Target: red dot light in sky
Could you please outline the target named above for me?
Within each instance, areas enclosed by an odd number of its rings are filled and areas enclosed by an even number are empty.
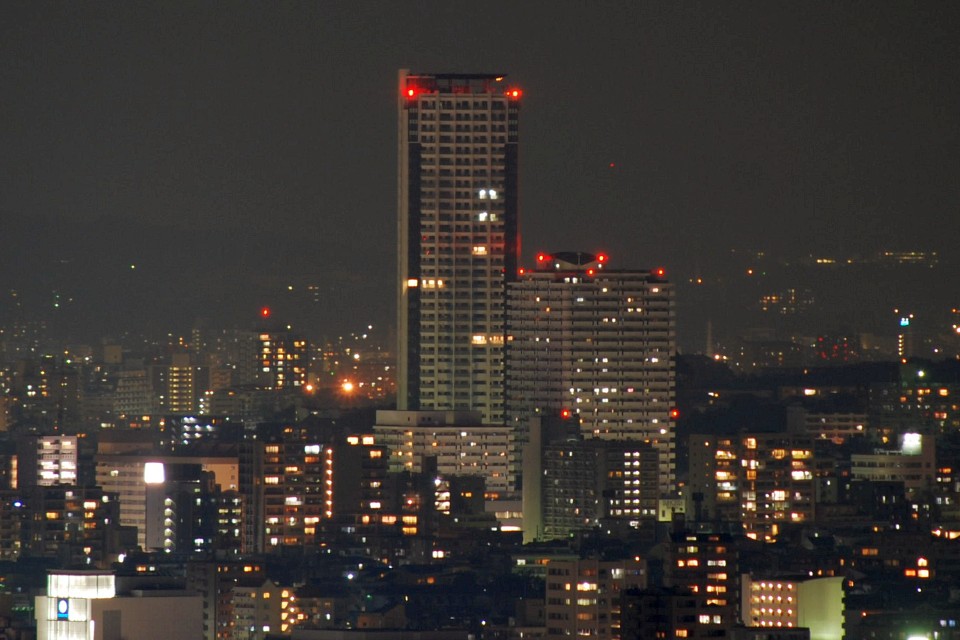
[[[270,316],[271,312],[269,308],[268,307],[265,307],[261,308],[260,313],[261,317],[266,318]]]

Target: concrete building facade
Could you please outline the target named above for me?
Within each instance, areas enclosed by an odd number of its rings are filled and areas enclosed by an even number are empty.
[[[621,605],[622,593],[631,589],[644,589],[647,585],[646,563],[642,559],[604,560],[593,558],[580,558],[565,560],[552,560],[547,567],[545,616],[546,620],[546,637],[601,637],[617,640],[621,639]]]
[[[482,476],[485,480],[485,494],[490,501],[504,499],[515,491],[515,484],[510,473],[510,430],[503,425],[483,424],[480,412],[426,411],[398,411],[382,410],[377,412],[377,424],[373,427],[377,442],[390,450],[389,469],[394,472],[405,471],[416,473],[423,471],[425,457],[435,457],[437,473],[444,476]]]
[[[398,370],[398,409],[479,410],[485,423],[502,422],[505,330],[504,302],[505,284],[516,276],[518,255],[518,158],[520,90],[510,86],[500,74],[415,74],[403,69],[399,74],[398,99]]]
[[[660,451],[659,488],[664,494],[673,490],[675,468],[675,319],[673,285],[666,280],[664,270],[609,270],[606,255],[567,252],[537,255],[537,267],[508,285],[507,414],[519,443],[526,441],[531,419],[544,414],[568,414],[578,419],[585,438],[643,441]]]

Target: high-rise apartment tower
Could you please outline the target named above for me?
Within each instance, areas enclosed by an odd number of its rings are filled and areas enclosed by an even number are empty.
[[[675,318],[673,288],[662,270],[610,270],[606,255],[572,252],[537,255],[537,266],[508,285],[508,338],[506,356],[506,413],[515,430],[518,444],[525,442],[531,420],[541,416],[562,416],[578,420],[583,436],[614,440],[638,440],[650,444],[660,452],[659,488],[662,494],[671,491],[674,480],[675,454]]]
[[[516,277],[518,254],[518,123],[521,92],[497,74],[414,74],[402,69],[399,74],[398,209],[398,409],[478,410],[486,423],[503,421],[503,397],[505,321],[505,284]]]

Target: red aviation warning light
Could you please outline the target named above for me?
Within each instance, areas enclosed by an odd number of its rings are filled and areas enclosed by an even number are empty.
[[[537,256],[537,261],[538,263],[542,263],[546,261],[548,257],[546,254],[540,253]]]
[[[271,313],[271,311],[269,307],[262,307],[260,310],[260,315],[262,318],[266,318],[270,317]]]
[[[565,420],[569,419],[572,415],[570,409],[566,408],[562,408],[560,412],[560,417]]]
[[[519,99],[522,95],[522,91],[518,89],[514,88],[506,92],[507,97],[511,99]]]
[[[601,264],[606,262],[608,258],[607,254],[601,253],[596,256],[596,258],[597,262],[601,263]]]
[[[676,408],[672,408],[670,411],[669,416],[670,414],[670,419],[675,421],[679,419],[680,415],[680,411]]]
[[[660,278],[664,277],[665,275],[665,269],[661,267],[658,268],[654,270],[654,275]]]

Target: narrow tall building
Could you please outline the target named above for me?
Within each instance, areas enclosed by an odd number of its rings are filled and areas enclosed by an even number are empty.
[[[614,440],[646,441],[660,453],[659,488],[662,494],[673,490],[675,461],[675,319],[673,287],[666,279],[663,270],[609,270],[606,255],[572,252],[537,255],[537,267],[508,285],[508,336],[506,356],[506,413],[521,446],[526,439],[530,422],[540,416],[563,415],[578,419],[584,437]]]
[[[480,411],[486,423],[503,421],[503,398],[505,321],[504,304],[506,283],[516,277],[518,256],[518,127],[521,92],[497,74],[414,74],[402,69],[399,74],[398,209],[398,409]]]
[[[733,628],[737,624],[739,571],[738,566],[739,557],[732,536],[727,534],[709,533],[678,532],[671,535],[664,563],[664,586],[689,592],[695,601],[693,609],[687,611],[687,626],[683,629],[674,629],[675,633],[672,637],[698,639],[731,637]]]

